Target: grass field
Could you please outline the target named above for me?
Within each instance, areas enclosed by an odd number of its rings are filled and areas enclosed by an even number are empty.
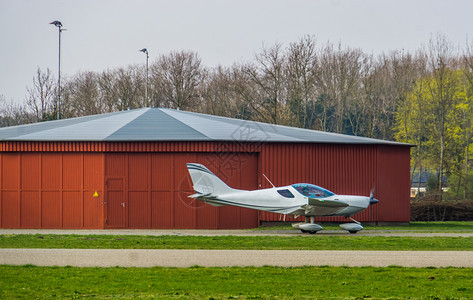
[[[301,299],[306,298],[337,299],[362,299],[366,298],[385,299],[469,299],[473,298],[473,269],[443,268],[407,268],[393,267],[381,268],[311,267],[289,268],[268,267],[202,268],[198,267],[181,269],[171,268],[78,268],[72,267],[60,268],[56,267],[12,266],[0,266],[0,299],[21,298],[81,298],[85,297],[108,298],[176,298],[233,299],[237,298],[256,299]]]
[[[473,268],[413,268],[391,267],[384,268],[364,267],[299,267],[295,268],[261,267],[204,268],[200,267],[182,268],[94,268],[15,266],[0,265],[0,299],[31,298],[97,298],[101,299],[120,298],[148,298],[235,299],[391,299],[473,299]],[[95,248],[162,249],[286,249],[321,250],[473,250],[473,237],[392,237],[349,235],[336,236],[320,235],[288,236],[141,236],[115,235],[22,235],[0,235],[0,248]],[[390,227],[366,226],[367,230],[455,232],[473,231],[473,222],[449,222],[445,223],[414,223],[409,226]],[[325,229],[338,229],[338,225],[327,225]],[[292,229],[288,225],[271,229]]]
[[[59,248],[82,249],[231,249],[266,250],[270,249],[281,250],[414,250],[473,250],[473,237],[394,237],[372,236],[323,236],[319,235],[293,236],[171,236],[138,236],[98,235],[37,235],[0,235],[0,248]]]
[[[384,225],[377,225],[363,224],[365,230],[369,231],[372,230],[395,231],[402,231],[425,232],[458,232],[473,231],[473,222],[467,221],[452,222],[411,222],[407,225],[392,225],[388,226]],[[267,227],[260,227],[253,230],[293,230],[291,224],[287,223],[287,224],[275,226]],[[338,224],[330,223],[321,224],[325,230],[340,230]]]

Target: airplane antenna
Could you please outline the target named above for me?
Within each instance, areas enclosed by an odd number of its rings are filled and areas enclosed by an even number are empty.
[[[265,178],[273,187],[274,188],[275,188],[274,184],[271,182],[265,174],[262,174]]]

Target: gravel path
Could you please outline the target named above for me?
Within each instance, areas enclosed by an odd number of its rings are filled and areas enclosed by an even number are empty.
[[[133,267],[150,267],[154,266],[173,267],[188,267],[196,265],[208,267],[241,266],[262,266],[266,265],[287,267],[308,265],[315,266],[368,266],[383,267],[393,265],[409,267],[473,267],[473,251],[327,251],[285,250],[151,250],[108,249],[0,249],[0,264],[22,265],[31,264],[42,266],[51,266],[108,267],[112,266]]]

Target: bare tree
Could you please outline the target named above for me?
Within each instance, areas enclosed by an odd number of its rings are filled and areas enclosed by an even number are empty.
[[[322,129],[342,133],[346,131],[346,122],[349,116],[350,106],[354,103],[354,99],[359,95],[360,80],[360,76],[363,56],[363,52],[359,49],[342,48],[340,43],[336,49],[329,43],[321,50],[320,57],[320,69],[317,77],[318,85],[321,89],[322,111]],[[333,116],[328,112],[333,109]],[[329,124],[330,118],[334,121]]]
[[[26,106],[31,110],[35,117],[37,121],[42,121],[54,119],[57,109],[55,89],[56,89],[56,82],[50,70],[48,69],[43,73],[40,68],[37,68],[36,74],[33,78],[33,87],[27,87],[27,91],[28,95],[26,98]]]
[[[188,109],[194,107],[198,104],[200,97],[197,92],[197,89],[201,83],[203,74],[203,69],[201,65],[201,60],[197,53],[182,51],[180,52],[172,52],[167,55],[162,55],[151,67],[151,88],[153,89],[152,96],[154,100],[154,106],[165,106],[180,109]]]
[[[76,113],[76,116],[82,116],[102,113],[104,110],[102,107],[101,102],[99,97],[100,93],[99,88],[97,74],[93,72],[83,72],[77,74],[70,82],[67,89],[71,95],[71,99],[70,104],[73,109]]]
[[[200,105],[200,112],[221,116],[234,117],[238,116],[238,100],[234,88],[234,83],[232,79],[232,70],[229,68],[225,68],[219,65],[218,67],[207,72],[205,78],[201,93],[203,102]]]
[[[4,95],[0,95],[0,127],[3,127],[19,125],[31,123],[36,121],[36,116],[34,116],[30,113],[27,110],[23,105],[18,104],[13,101],[7,101]]]
[[[136,66],[132,66],[125,69],[120,67],[116,72],[114,87],[116,99],[115,98],[117,110],[122,110],[133,109],[141,107],[146,106],[144,92],[144,86],[145,82],[143,82],[140,69]]]
[[[317,98],[316,78],[318,69],[317,62],[317,55],[315,47],[316,42],[314,37],[306,36],[295,43],[289,45],[286,68],[288,104],[295,116],[297,127],[309,128],[313,128],[316,114],[315,109]]]
[[[117,101],[118,97],[115,87],[117,80],[118,72],[114,70],[107,70],[98,75],[97,76],[97,83],[99,87],[100,92],[100,96],[104,111],[109,112],[117,111],[118,109]]]
[[[252,99],[248,99],[249,103],[256,114],[258,120],[278,124],[284,123],[283,121],[284,115],[279,112],[284,109],[285,102],[285,80],[284,71],[285,57],[280,44],[276,44],[271,47],[263,47],[262,51],[255,56],[256,60],[256,64],[246,64],[241,67],[242,83],[246,83],[246,88],[251,90],[245,92],[253,95]]]

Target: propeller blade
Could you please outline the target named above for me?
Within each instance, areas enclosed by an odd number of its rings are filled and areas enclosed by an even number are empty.
[[[374,196],[374,187],[371,191],[370,196],[370,205],[371,205],[375,204],[379,202],[379,200],[375,199]]]

